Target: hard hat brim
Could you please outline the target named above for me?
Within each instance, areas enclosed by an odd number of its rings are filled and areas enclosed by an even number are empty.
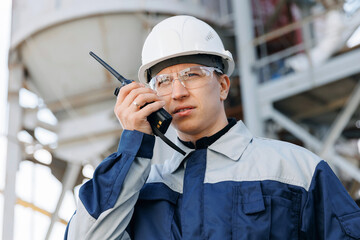
[[[148,83],[147,74],[148,69],[161,62],[169,59],[178,57],[183,56],[199,54],[203,54],[212,55],[218,56],[222,58],[225,66],[224,73],[229,76],[233,73],[234,69],[234,61],[230,52],[226,50],[225,50],[223,54],[218,52],[202,51],[187,51],[179,53],[177,53],[157,59],[141,66],[139,69],[138,74],[139,81],[145,84],[147,84]]]

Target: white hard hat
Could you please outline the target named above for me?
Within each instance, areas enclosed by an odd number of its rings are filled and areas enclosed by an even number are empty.
[[[225,50],[222,42],[215,30],[206,23],[194,17],[181,15],[168,18],[157,24],[152,30],[145,41],[142,51],[142,65],[139,70],[138,75],[140,81],[144,83],[148,83],[149,70],[156,65],[170,59],[184,59],[184,56],[198,56],[205,55],[216,56],[222,60],[223,68],[223,72],[229,76],[231,75],[234,69],[234,63],[232,55],[229,51]]]

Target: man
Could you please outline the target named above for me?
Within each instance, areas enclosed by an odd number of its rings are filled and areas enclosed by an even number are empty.
[[[139,71],[139,80],[144,83],[149,82],[151,89],[140,83],[133,83],[121,88],[114,111],[124,130],[122,134],[118,150],[102,162],[96,170],[93,178],[82,186],[77,210],[69,224],[65,238],[72,239],[350,239],[360,239],[360,211],[326,163],[310,152],[302,148],[288,143],[254,137],[241,122],[226,118],[224,104],[230,85],[229,76],[234,68],[232,56],[224,47],[217,33],[207,24],[191,16],[175,16],[158,23],[149,35],[143,47],[142,59],[143,63]],[[177,145],[186,152],[185,156],[175,151],[171,159],[167,159],[163,164],[150,166],[155,140],[146,116],[163,107],[174,117],[172,123],[177,131],[178,139]]]

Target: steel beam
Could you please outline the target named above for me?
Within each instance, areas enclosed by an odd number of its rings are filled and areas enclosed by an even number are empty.
[[[237,52],[239,66],[238,67],[240,75],[242,101],[244,112],[244,120],[248,128],[257,136],[262,136],[264,131],[263,126],[263,122],[260,116],[258,100],[258,80],[256,74],[252,69],[256,60],[255,50],[252,42],[254,37],[253,25],[251,11],[251,2],[247,0],[240,1],[236,0],[232,0],[234,15],[234,24],[236,40]]]
[[[300,72],[288,75],[274,81],[268,82],[259,86],[258,95],[260,104],[277,101],[309,90],[338,80],[359,73],[360,69],[357,64],[353,64],[359,61],[360,57],[360,49],[357,49],[329,60],[324,64],[306,72]]]
[[[100,133],[112,131],[116,130],[120,130],[120,125],[117,119],[112,117],[114,114],[112,109],[107,109],[101,110],[93,114],[81,115],[63,120],[58,122],[58,140],[59,144],[66,141],[70,139],[76,139],[80,137],[83,138],[87,138],[90,142],[92,138],[93,140],[93,135]]]
[[[275,121],[294,135],[310,146],[318,153],[320,152],[323,147],[323,145],[320,140],[319,140],[306,131],[306,130],[299,125],[288,118],[278,111],[272,108],[273,109],[268,109],[273,120]],[[330,162],[345,172],[351,177],[360,183],[360,169],[355,165],[350,163],[345,159],[337,154],[334,150],[330,152],[332,153],[327,156]]]
[[[305,50],[305,45],[304,43],[300,43],[298,44],[293,46],[277,52],[275,53],[262,58],[255,62],[254,68],[259,69],[269,64],[285,58],[290,56],[294,54],[302,51]]]
[[[64,99],[52,102],[47,102],[46,104],[49,109],[55,114],[58,112],[64,111],[68,110],[65,108],[77,109],[86,106],[104,101],[115,101],[113,93],[115,88],[119,85],[117,84],[109,84],[109,85],[102,88],[85,92],[82,93],[74,96],[68,97],[66,98],[66,102],[70,103],[71,104],[66,104]],[[115,80],[114,83],[118,83]]]
[[[2,239],[12,240],[14,236],[14,209],[16,202],[16,174],[21,158],[21,149],[18,141],[17,140],[17,134],[21,129],[21,122],[22,110],[19,104],[19,91],[21,87],[24,76],[23,66],[19,60],[16,52],[12,52],[10,56],[9,63],[8,99],[8,125],[7,140],[6,173],[4,195],[3,230]]]
[[[55,224],[59,220],[59,211],[64,199],[65,195],[68,190],[72,191],[78,177],[81,167],[82,166],[78,164],[68,163],[62,183],[62,191],[59,198],[56,208],[51,217],[51,221],[45,239],[47,240],[51,237],[51,233]]]
[[[317,138],[310,134],[307,130],[284,115],[277,110],[273,108],[268,109],[270,110],[269,117],[293,134],[295,136],[300,139],[304,142],[309,146],[313,147],[315,151],[319,150],[321,147],[321,143]]]
[[[324,139],[325,139],[325,141],[322,148],[320,152],[320,156],[324,157],[328,156],[331,149],[335,143],[336,139],[338,139],[346,125],[349,121],[351,117],[356,110],[360,102],[360,82],[359,80],[357,84],[348,101],[345,106],[339,114],[334,122],[331,127],[330,130]]]

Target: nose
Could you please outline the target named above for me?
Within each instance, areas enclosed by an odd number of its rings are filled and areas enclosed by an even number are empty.
[[[172,84],[172,98],[175,100],[181,99],[187,97],[189,94],[188,90],[185,87],[182,82],[178,79],[174,79],[173,83]]]

